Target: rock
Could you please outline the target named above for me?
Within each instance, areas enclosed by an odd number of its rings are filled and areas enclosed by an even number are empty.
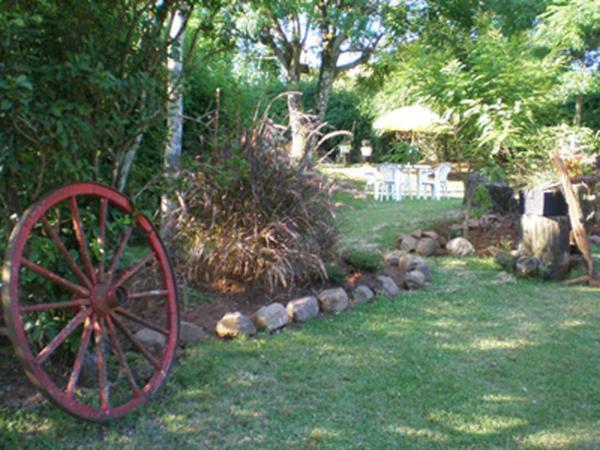
[[[353,300],[357,303],[370,302],[374,297],[374,293],[367,285],[361,285],[354,289],[353,294]]]
[[[446,248],[448,252],[451,256],[459,257],[472,256],[475,254],[475,249],[473,245],[466,239],[462,237],[458,237],[451,240],[447,243]]]
[[[401,237],[398,241],[398,248],[406,252],[411,252],[415,251],[418,241],[417,239],[410,235],[401,235]]]
[[[499,273],[498,274],[492,282],[492,284],[498,285],[507,284],[512,284],[516,283],[516,278],[511,274],[505,271],[503,271]]]
[[[208,336],[204,329],[196,325],[185,321],[180,322],[180,329],[179,340],[181,345],[191,345],[199,342],[207,338]]]
[[[543,264],[539,258],[526,256],[522,256],[517,258],[515,266],[518,274],[525,277],[531,276],[537,273],[541,269]]]
[[[328,289],[321,292],[317,297],[320,304],[322,310],[329,312],[340,312],[344,310],[348,307],[348,297],[344,289],[340,288],[335,288],[333,289]]]
[[[423,231],[420,229],[418,229],[410,233],[410,235],[418,240],[423,237]]]
[[[302,322],[318,316],[319,310],[319,305],[316,297],[312,296],[305,297],[290,301],[286,307],[288,316],[291,321]]]
[[[514,258],[506,253],[502,251],[497,251],[494,257],[495,262],[500,265],[500,266],[505,268],[511,270],[514,268]]]
[[[408,271],[408,267],[411,262],[416,258],[420,258],[419,257],[411,254],[407,254],[399,258],[399,261],[398,266],[401,271],[406,272]]]
[[[400,259],[404,256],[404,253],[396,250],[389,253],[385,255],[385,264],[391,266],[399,266]]]
[[[417,270],[421,271],[425,276],[428,282],[432,281],[432,274],[428,264],[425,259],[419,256],[408,254],[410,255],[404,255],[400,258],[398,266],[401,271],[405,273],[410,271]]]
[[[236,337],[240,335],[248,335],[250,336],[256,334],[256,328],[253,322],[248,318],[239,312],[227,313],[217,322],[216,331],[217,335],[221,337]]]
[[[399,265],[400,257],[396,255],[388,255],[390,256],[386,256],[385,261],[386,265],[395,266],[397,267]]]
[[[420,289],[424,287],[426,283],[426,279],[424,274],[421,272],[416,270],[406,273],[405,284],[408,290],[413,290]]]
[[[433,256],[436,252],[439,247],[439,243],[435,240],[430,238],[423,238],[418,241],[415,251],[419,254],[425,256]]]
[[[138,341],[152,352],[155,353],[161,353],[164,346],[166,342],[166,337],[162,334],[156,331],[152,330],[148,328],[143,328],[134,334],[134,336]]]
[[[487,214],[482,217],[485,221],[490,223],[499,221],[499,218],[497,214],[493,214],[489,213],[491,214]]]
[[[591,235],[589,239],[591,244],[594,245],[600,245],[600,236],[595,235]]]
[[[385,266],[381,271],[376,274],[378,275],[382,275],[390,277],[396,284],[398,286],[403,286],[405,273],[398,268],[400,267],[392,266]]]
[[[391,277],[383,275],[378,275],[377,279],[381,284],[381,292],[388,296],[393,298],[400,294],[400,289]]]
[[[424,259],[419,257],[415,257],[407,266],[407,272],[418,271],[422,273],[425,277],[426,282],[432,282],[432,274],[429,266]]]
[[[435,240],[439,240],[440,238],[439,234],[436,232],[432,230],[427,230],[422,232],[422,237],[427,237]]]
[[[481,224],[480,220],[474,219],[470,219],[468,222],[468,227],[471,228],[479,228]]]
[[[278,303],[274,303],[262,307],[251,317],[259,330],[275,331],[276,330],[283,327],[289,323],[288,313],[285,307]]]

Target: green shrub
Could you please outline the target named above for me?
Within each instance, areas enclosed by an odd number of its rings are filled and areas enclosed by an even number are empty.
[[[474,207],[473,212],[475,217],[479,218],[481,217],[490,211],[493,205],[493,201],[491,197],[487,187],[481,183],[475,190],[473,197],[473,203]]]
[[[404,141],[400,141],[398,142],[392,142],[389,147],[383,153],[381,158],[383,161],[395,163],[408,163],[415,164],[423,158],[423,152],[416,146]]]
[[[324,261],[331,254],[336,242],[337,232],[330,202],[331,188],[319,174],[292,164],[283,148],[284,138],[270,122],[264,121],[253,129],[247,132],[235,143],[206,157],[198,156],[182,173],[182,192],[179,199],[181,206],[172,217],[175,227],[174,245],[179,273],[188,284],[193,285],[199,282],[225,278],[262,286],[270,290],[282,286],[308,281],[317,272],[322,278],[326,277]]]
[[[338,266],[334,264],[329,264],[325,266],[327,278],[330,282],[337,284],[344,284],[347,280],[347,273],[343,269]]]
[[[365,250],[348,250],[343,256],[344,261],[357,269],[369,272],[375,272],[379,270],[383,267],[383,263],[382,256],[378,253]]]

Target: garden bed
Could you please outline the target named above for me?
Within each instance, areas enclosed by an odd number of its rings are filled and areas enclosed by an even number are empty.
[[[519,235],[519,215],[508,215],[504,216],[494,215],[492,220],[473,220],[470,225],[468,239],[474,246],[478,255],[482,255],[486,254],[486,250],[491,247],[496,247],[502,249],[515,249],[518,243]],[[448,240],[454,237],[462,235],[462,230],[463,222],[447,221],[439,224],[433,228],[436,232]],[[447,254],[442,249],[441,254]]]
[[[336,265],[343,273],[347,274],[345,281],[341,283],[333,281],[323,281],[304,286],[297,286],[291,289],[281,288],[270,293],[263,289],[257,288],[249,288],[230,280],[220,280],[210,285],[205,285],[197,290],[185,289],[180,294],[182,305],[182,320],[190,322],[201,327],[209,334],[213,334],[217,323],[226,313],[238,311],[249,317],[261,307],[274,302],[285,304],[294,299],[315,294],[325,289],[340,287],[349,292],[359,285],[376,286],[378,282],[375,273],[358,270],[340,260]],[[397,267],[387,265],[377,273],[391,277],[398,286],[403,286],[404,272]]]

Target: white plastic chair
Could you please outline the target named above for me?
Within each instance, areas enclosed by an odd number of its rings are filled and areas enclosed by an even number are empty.
[[[396,165],[392,164],[382,164],[379,168],[379,172],[381,176],[379,186],[379,200],[383,200],[390,199],[396,200],[396,193],[397,189],[396,182],[396,175],[397,169]]]
[[[411,180],[412,166],[409,164],[405,164],[403,165],[399,165],[398,167],[400,178],[400,188],[401,196],[410,196],[412,188],[411,184]]]
[[[372,191],[374,196],[375,200],[378,200],[379,192],[378,194],[380,182],[380,175],[376,169],[368,169],[364,174],[366,180],[365,189],[365,195],[368,196],[370,191]]]
[[[421,182],[421,186],[427,188],[431,187],[431,197],[437,200],[448,197],[448,176],[451,170],[451,163],[445,162],[436,167],[430,175],[434,178],[427,178]]]
[[[403,173],[397,164],[385,163],[378,168],[379,177],[375,189],[376,193],[375,198],[377,200],[382,200],[389,199],[397,201],[401,201],[403,197],[402,189],[403,185]]]

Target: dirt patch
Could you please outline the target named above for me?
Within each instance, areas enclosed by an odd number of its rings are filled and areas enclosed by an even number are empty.
[[[495,247],[503,249],[516,249],[519,237],[519,215],[508,215],[506,216],[495,216],[488,220],[484,220],[472,221],[469,227],[468,239],[474,246],[478,254],[482,254],[490,247]],[[434,229],[435,231],[448,240],[458,236],[462,236],[462,222],[450,221],[438,224]],[[437,256],[442,256],[447,253],[442,249]]]
[[[42,397],[37,390],[29,381],[23,370],[21,365],[18,361],[8,337],[0,335],[0,378],[2,381],[0,384],[0,403],[11,406],[22,407],[41,401]]]

